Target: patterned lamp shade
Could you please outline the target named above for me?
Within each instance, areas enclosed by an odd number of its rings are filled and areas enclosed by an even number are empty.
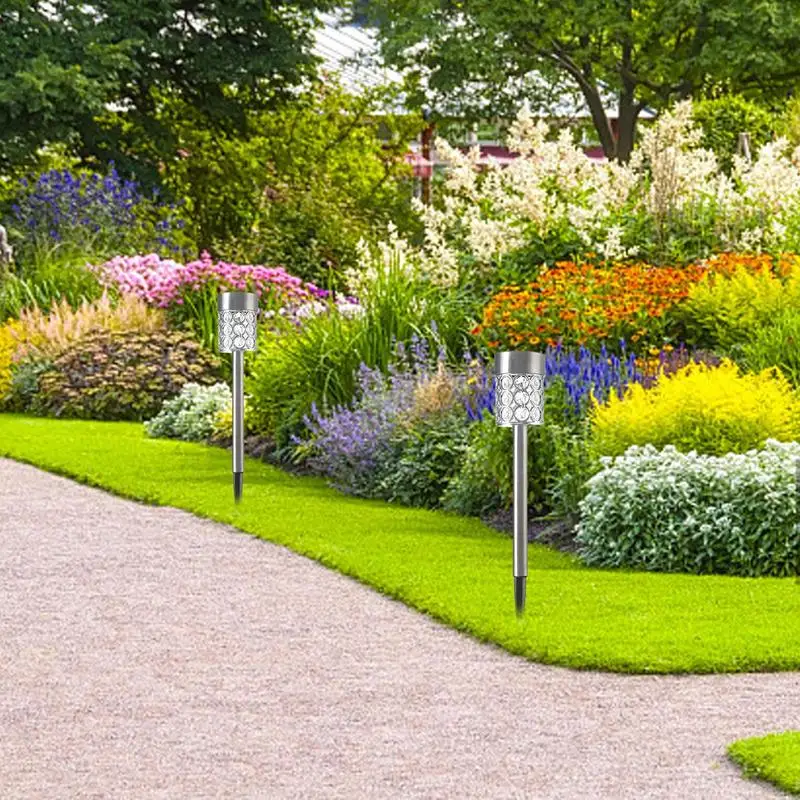
[[[497,424],[503,427],[511,427],[517,425],[541,425],[544,420],[544,396],[545,356],[541,353],[520,351],[498,353],[495,360],[494,377],[495,399],[495,416]]]
[[[251,351],[256,349],[256,338],[258,307],[258,297],[255,293],[241,292],[226,292],[218,295],[218,333],[218,348],[221,353],[230,353],[238,351]]]

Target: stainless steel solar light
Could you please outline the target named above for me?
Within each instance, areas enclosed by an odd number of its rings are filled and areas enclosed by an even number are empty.
[[[257,318],[259,313],[258,298],[257,294],[246,292],[226,292],[218,294],[218,346],[220,353],[232,353],[232,463],[234,494],[236,502],[240,500],[243,488],[244,448],[244,408],[243,357],[244,351],[252,351],[256,349]]]
[[[520,351],[516,352],[501,352],[496,355],[494,371],[495,404],[495,416],[497,425],[514,428],[514,483],[513,496],[514,514],[513,569],[515,588],[515,604],[517,613],[522,614],[525,605],[527,566],[528,508],[527,441],[527,425],[542,425],[544,418],[544,396],[545,356],[541,353]]]

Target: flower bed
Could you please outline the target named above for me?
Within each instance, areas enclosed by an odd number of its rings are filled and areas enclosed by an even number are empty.
[[[327,296],[327,292],[288,273],[284,268],[231,263],[213,260],[208,252],[203,252],[200,259],[183,264],[154,254],[131,256],[119,256],[92,268],[106,286],[113,286],[121,292],[136,294],[149,304],[163,308],[183,304],[187,292],[198,292],[210,283],[222,291],[253,291],[264,301],[276,297],[285,302],[302,303]]]
[[[655,267],[644,264],[594,265],[590,263],[559,262],[555,268],[543,270],[539,277],[525,287],[509,286],[495,295],[484,309],[482,322],[473,332],[482,337],[490,347],[522,348],[556,344],[560,340],[565,345],[595,345],[603,341],[616,342],[622,339],[660,345],[669,332],[666,315],[670,308],[688,295],[690,288],[707,272],[701,266],[683,268]]]

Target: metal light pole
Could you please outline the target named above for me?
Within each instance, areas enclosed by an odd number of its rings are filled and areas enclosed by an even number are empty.
[[[515,352],[501,352],[496,355],[494,371],[495,405],[495,416],[498,426],[514,428],[514,472],[513,493],[514,515],[513,566],[516,611],[519,616],[524,611],[526,594],[528,525],[527,425],[542,425],[544,418],[544,393],[545,357],[542,353],[519,351]]]
[[[218,295],[218,345],[220,353],[231,353],[233,382],[232,393],[232,464],[234,495],[235,501],[239,502],[243,490],[244,448],[244,408],[243,357],[244,351],[256,350],[256,333],[259,308],[257,295],[249,292],[225,292]]]

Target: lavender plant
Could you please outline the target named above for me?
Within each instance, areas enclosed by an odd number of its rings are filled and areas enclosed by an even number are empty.
[[[413,388],[425,370],[424,364],[419,365],[419,372],[409,369],[399,369],[393,364],[387,377],[378,369],[367,368],[363,363],[358,372],[358,399],[349,406],[337,406],[329,416],[322,415],[314,403],[310,417],[304,417],[310,437],[305,441],[295,438],[297,456],[302,459],[316,472],[329,478],[331,484],[342,491],[360,496],[373,496],[380,482],[382,465],[391,450],[391,436],[402,413],[410,410],[413,405],[414,395]]]

